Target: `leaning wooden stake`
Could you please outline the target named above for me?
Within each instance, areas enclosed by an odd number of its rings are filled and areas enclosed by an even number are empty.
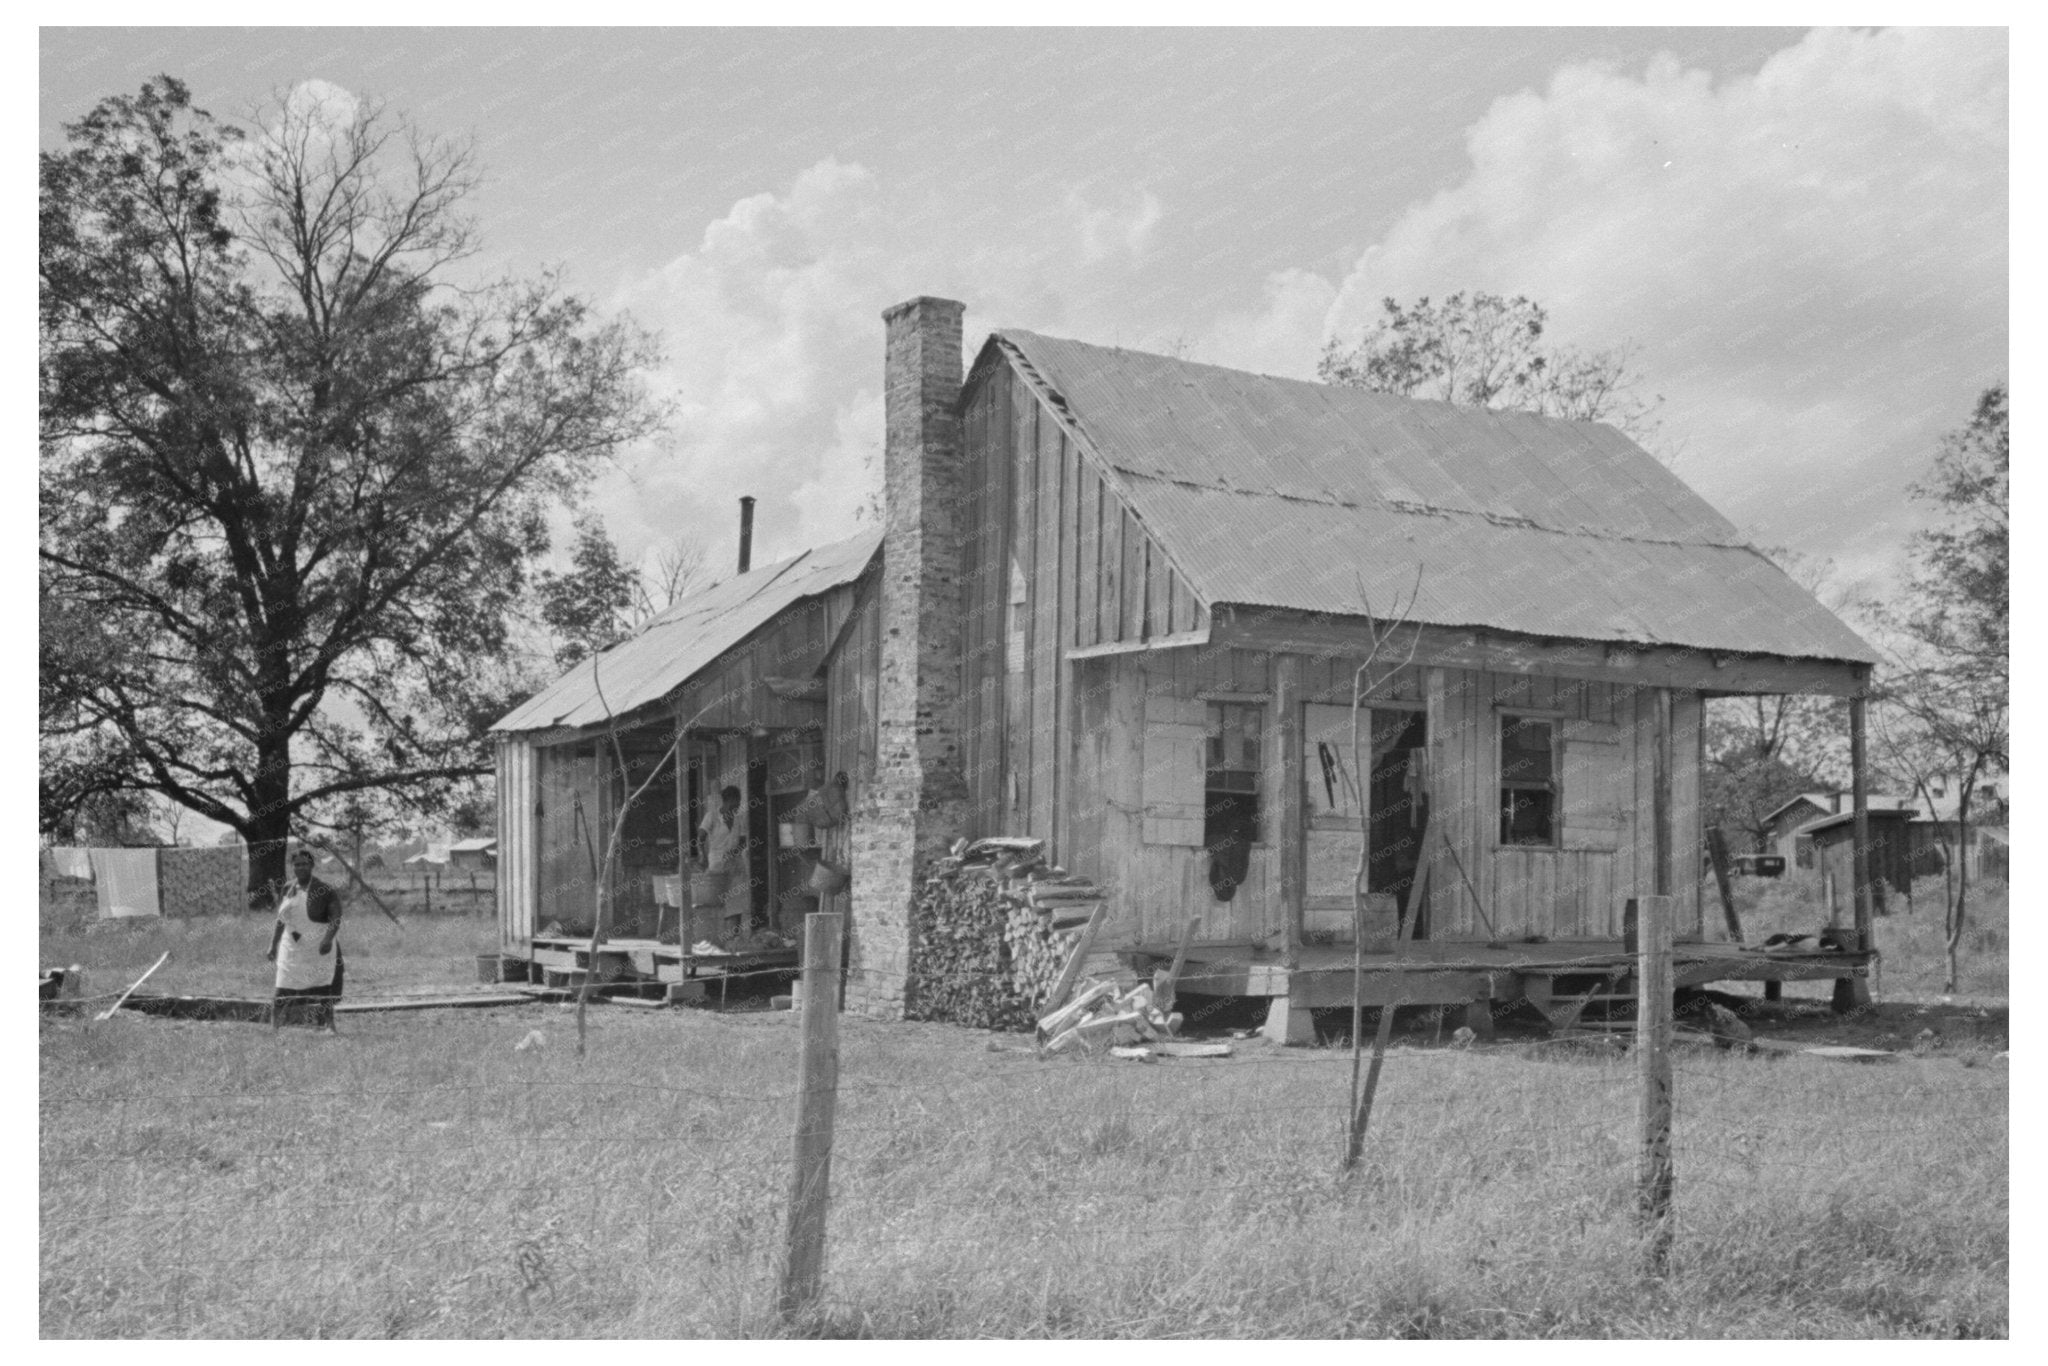
[[[95,1022],[103,1022],[110,1019],[132,993],[169,959],[170,953],[167,949],[159,959],[122,993],[106,1011],[95,1017]]]
[[[777,1308],[786,1319],[802,1315],[815,1301],[819,1292],[825,1241],[838,1067],[838,973],[842,919],[837,913],[814,913],[807,916],[803,960],[802,1045],[791,1192]]]
[[[1076,942],[1065,966],[1051,993],[1038,1009],[1041,1015],[1051,1014],[1063,1004],[1078,978],[1085,961],[1092,951],[1094,942],[1105,917],[1107,900],[1097,903]]]
[[[1671,1050],[1673,1029],[1672,920],[1673,897],[1648,895],[1636,901],[1639,954],[1637,990],[1637,1051],[1639,1067],[1641,1133],[1637,1183],[1638,1213],[1644,1241],[1645,1270],[1658,1278],[1667,1274],[1672,1243],[1672,1201],[1674,1181],[1672,1139],[1673,1107]]]
[[[1743,932],[1732,894],[1729,872],[1729,857],[1724,833],[1719,826],[1709,826],[1706,835],[1709,855],[1731,941],[1739,945],[1744,942]]]

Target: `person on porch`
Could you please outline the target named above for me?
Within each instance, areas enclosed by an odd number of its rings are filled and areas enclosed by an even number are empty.
[[[724,917],[728,932],[743,932],[752,896],[746,858],[747,824],[740,811],[743,795],[739,786],[727,785],[720,790],[720,807],[706,814],[700,826],[705,872],[716,875],[723,874],[729,878]]]

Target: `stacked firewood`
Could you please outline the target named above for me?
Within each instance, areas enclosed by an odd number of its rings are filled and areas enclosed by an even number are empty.
[[[912,906],[914,956],[906,1009],[911,1018],[950,1021],[975,1028],[1032,1029],[1041,1005],[1061,978],[1078,932],[1105,897],[1097,886],[1044,861],[1042,841],[1023,837],[994,837],[972,842],[957,842],[949,855],[933,862]]]
[[[1184,1018],[1171,1010],[1170,987],[1141,984],[1121,993],[1115,981],[1089,981],[1071,1001],[1037,1021],[1037,1036],[1045,1052],[1056,1053],[1076,1048],[1093,1050],[1166,1040],[1177,1034]]]

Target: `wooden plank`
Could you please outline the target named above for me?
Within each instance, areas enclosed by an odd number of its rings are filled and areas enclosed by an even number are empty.
[[[1434,968],[1416,971],[1367,967],[1363,975],[1361,1005],[1368,1007],[1420,1005],[1457,1005],[1491,998],[1491,980],[1486,973],[1446,971]],[[1292,970],[1287,989],[1291,1002],[1298,1008],[1348,1007],[1353,1001],[1353,972],[1347,968]]]
[[[1088,922],[1077,939],[1059,978],[1038,1011],[1042,1016],[1056,1011],[1065,1001],[1080,973],[1084,962],[1091,952],[1106,913],[1107,902],[1097,904]]]
[[[1146,640],[1113,640],[1087,646],[1072,647],[1064,651],[1064,658],[1070,661],[1093,659],[1122,655],[1133,655],[1203,646],[1209,643],[1207,630],[1202,630],[1150,638]]]
[[[1101,482],[1093,468],[1084,459],[1079,466],[1078,495],[1079,555],[1076,584],[1077,600],[1077,644],[1090,645],[1100,643],[1100,580],[1101,558],[1100,538]]]
[[[1738,944],[1743,943],[1743,933],[1733,898],[1728,869],[1729,861],[1725,837],[1721,828],[1717,825],[1708,827],[1706,837],[1710,861],[1731,942]]]
[[[507,992],[375,1000],[341,1001],[334,1006],[337,1014],[359,1014],[400,1012],[435,1009],[484,1008],[524,1005],[532,999],[527,993]]]
[[[1425,625],[1415,628],[1419,632],[1415,661],[1419,665],[1604,680],[1625,684],[1698,689],[1709,694],[1789,693],[1850,696],[1866,689],[1871,667],[1860,663],[1711,653],[1681,647],[1609,645],[1597,642],[1558,642],[1504,633]],[[1215,628],[1216,639],[1247,648],[1306,654],[1363,654],[1369,645],[1369,632],[1364,622],[1287,609],[1231,607],[1222,612]]]
[[[1146,540],[1147,569],[1146,594],[1146,633],[1149,638],[1171,634],[1168,620],[1170,613],[1170,570],[1163,554],[1148,536]]]
[[[1194,597],[1184,580],[1177,572],[1170,575],[1170,617],[1168,628],[1170,632],[1179,633],[1195,630],[1198,624]]]

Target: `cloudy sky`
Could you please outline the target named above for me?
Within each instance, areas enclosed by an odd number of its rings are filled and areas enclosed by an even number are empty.
[[[101,97],[171,72],[217,115],[245,115],[271,94],[315,81],[383,101],[433,131],[472,137],[489,180],[474,204],[495,263],[523,272],[559,265],[574,289],[661,332],[668,356],[658,383],[682,413],[670,443],[631,454],[595,495],[613,533],[634,553],[678,532],[698,534],[719,566],[731,557],[737,494],[761,497],[760,559],[849,532],[881,436],[881,309],[927,292],[965,300],[970,353],[991,327],[1014,326],[1308,379],[1325,338],[1356,335],[1382,299],[1486,289],[1546,304],[1555,340],[1591,347],[1632,344],[1679,473],[1757,539],[1835,558],[1847,579],[1881,583],[1915,514],[1903,491],[2008,360],[2008,47],[2004,31],[1600,30],[858,32],[41,30],[40,103],[44,146]]]

